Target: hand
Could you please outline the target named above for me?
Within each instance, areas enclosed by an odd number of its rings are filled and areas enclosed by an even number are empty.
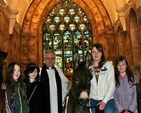
[[[99,110],[104,110],[106,104],[102,101],[100,102],[95,106],[99,106]]]

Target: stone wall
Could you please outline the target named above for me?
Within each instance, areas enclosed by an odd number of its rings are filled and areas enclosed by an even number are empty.
[[[19,63],[20,65],[20,48],[21,50],[20,45],[20,35],[16,29],[20,30],[18,29],[20,28],[16,28],[17,26],[14,27],[12,37],[10,37],[9,32],[9,19],[7,15],[5,13],[1,7],[0,8],[0,49],[3,51],[8,53],[7,57],[4,61],[3,64],[4,62],[3,69],[3,73],[5,73],[5,69],[9,62],[10,62],[14,61]]]
[[[36,1],[33,1],[26,13],[22,28],[22,29],[19,27],[17,23],[15,25],[13,31],[13,35],[10,39],[8,30],[9,28],[9,20],[8,16],[4,13],[3,9],[0,6],[0,49],[8,53],[8,55],[5,61],[5,67],[10,61],[15,61],[20,63],[22,67],[22,69],[25,69],[25,65],[29,62],[32,61],[36,63],[39,67],[41,67],[43,62],[42,59],[42,26],[45,20],[47,15],[52,7],[54,6],[53,2],[49,2],[50,0],[47,1],[46,4],[42,3],[44,1],[37,1],[40,3],[36,3]],[[98,42],[103,44],[105,53],[107,59],[112,61],[115,62],[116,57],[120,55],[124,55],[127,59],[129,63],[130,66],[136,65],[133,61],[133,54],[131,45],[130,22],[130,9],[126,17],[126,28],[127,28],[126,32],[123,32],[122,26],[120,22],[118,22],[117,26],[121,29],[115,29],[112,24],[109,16],[101,1],[99,0],[92,3],[94,1],[92,0],[88,0],[88,2],[83,2],[86,0],[75,0],[76,3],[80,2],[80,7],[85,10],[86,6],[90,6],[85,11],[91,23],[94,37],[93,38],[93,43]],[[140,10],[139,8],[137,12],[138,26],[138,31],[139,43],[141,43],[141,23]],[[131,7],[136,11],[137,10],[135,6]],[[133,42],[134,46],[135,45],[137,44]],[[60,0],[56,0],[56,4],[58,1]],[[136,54],[141,54],[141,52],[140,52]],[[35,6],[37,6],[36,8],[35,10]]]

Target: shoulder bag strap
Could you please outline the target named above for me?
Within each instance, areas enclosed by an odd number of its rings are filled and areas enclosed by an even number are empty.
[[[33,90],[27,102],[28,104],[30,100],[36,89],[37,85],[37,83]]]

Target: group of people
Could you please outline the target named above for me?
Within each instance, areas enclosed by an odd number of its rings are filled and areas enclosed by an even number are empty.
[[[129,66],[128,62],[124,56],[120,56],[116,58],[116,62],[115,69],[111,61],[107,61],[105,57],[103,48],[101,44],[93,44],[92,50],[91,52],[93,60],[93,64],[89,67],[91,72],[92,72],[93,78],[91,81],[90,102],[91,105],[94,106],[98,106],[101,111],[104,111],[104,113],[138,113],[137,98],[137,93],[136,84],[138,83],[138,79],[136,75],[135,76]],[[95,108],[92,108],[92,113],[95,113]]]
[[[54,67],[55,59],[55,53],[51,51],[44,53],[44,60],[45,64],[43,66],[41,71],[41,75],[39,75],[40,70],[38,66],[36,66],[36,64],[31,62],[27,64],[25,71],[24,70],[25,77],[26,78],[22,79],[21,72],[21,68],[19,64],[15,62],[11,62],[7,67],[3,82],[2,83],[2,89],[3,87],[5,88],[6,104],[6,113],[55,113],[62,113],[62,104],[66,95],[68,91],[68,86],[71,82],[66,78],[61,70],[57,69]]]
[[[21,72],[21,68],[19,64],[15,62],[11,62],[7,67],[5,77],[2,84],[4,84],[6,88],[6,99],[8,104],[6,107],[6,111],[12,111],[7,113],[47,113],[45,112],[52,113],[62,113],[63,107],[62,109],[62,104],[66,95],[68,91],[68,86],[70,82],[65,76],[62,71],[54,67],[55,59],[55,53],[51,51],[44,53],[44,60],[45,64],[43,66],[41,71],[41,75],[39,75],[40,70],[38,66],[34,63],[28,63],[24,72],[25,76],[24,80],[22,79]],[[101,44],[95,43],[92,47],[91,53],[93,60],[92,64],[89,68],[94,78],[91,80],[90,101],[90,106],[98,106],[99,110],[104,111],[104,113],[138,113],[137,106],[137,99],[136,84],[138,81],[137,77],[133,73],[130,68],[126,59],[124,56],[119,56],[116,60],[116,65],[115,70],[112,61],[107,61],[104,52],[103,48]],[[95,113],[95,108],[90,108],[91,113]]]

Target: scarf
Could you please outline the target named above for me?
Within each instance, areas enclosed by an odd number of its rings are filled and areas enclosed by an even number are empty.
[[[47,77],[52,75],[48,75],[47,71],[45,70],[48,69],[45,64],[42,68],[41,75],[41,83],[42,83],[46,94],[47,106],[48,113],[51,113],[50,102],[50,90],[49,81],[49,77]],[[62,88],[61,79],[57,70],[55,70],[57,69],[53,67],[55,71],[55,75],[57,88],[58,102],[58,113],[62,113]]]

